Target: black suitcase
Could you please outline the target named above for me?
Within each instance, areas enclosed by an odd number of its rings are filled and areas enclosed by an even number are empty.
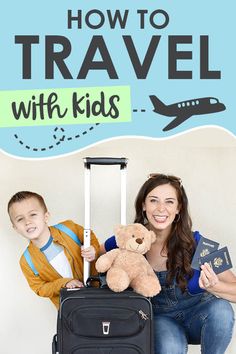
[[[61,292],[61,303],[58,316],[57,343],[57,347],[58,353],[62,354],[149,354],[153,353],[152,342],[152,310],[150,301],[146,298],[136,293],[131,290],[127,290],[121,293],[116,293],[104,288],[81,288],[83,289],[69,291],[64,288]],[[56,347],[53,352],[56,353]],[[56,345],[56,337],[54,343]]]
[[[125,291],[120,293],[116,293],[107,288],[100,288],[87,287],[78,289],[62,289],[61,292],[57,326],[57,335],[54,336],[53,345],[53,354],[57,353],[62,354],[153,354],[153,335],[152,306],[149,299],[130,290]],[[126,202],[124,194],[126,194],[125,187],[125,172],[127,160],[123,158],[119,159],[109,158],[85,158],[85,196],[90,193],[89,180],[89,172],[91,164],[106,165],[119,164],[121,169],[121,189],[122,193],[121,202],[121,221],[125,224],[125,215],[124,211]],[[84,240],[87,247],[90,242],[90,231],[89,226],[90,220],[88,215],[90,211],[90,203],[88,197],[85,197],[85,231]],[[89,274],[89,264],[84,264],[84,278],[86,284]]]

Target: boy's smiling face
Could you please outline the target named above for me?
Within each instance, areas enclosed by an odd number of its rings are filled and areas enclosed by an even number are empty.
[[[13,203],[10,208],[9,213],[14,229],[21,235],[41,247],[41,243],[43,244],[49,233],[47,222],[48,222],[49,214],[43,207],[37,199],[37,198],[32,197],[21,201]]]

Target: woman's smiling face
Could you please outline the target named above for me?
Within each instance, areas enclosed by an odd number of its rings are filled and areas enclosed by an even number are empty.
[[[169,184],[164,184],[156,187],[146,196],[145,201],[143,205],[143,211],[145,211],[147,219],[151,228],[155,231],[161,231],[166,230],[167,233],[171,231],[172,224],[176,216],[179,212],[179,205],[176,191],[174,187]]]

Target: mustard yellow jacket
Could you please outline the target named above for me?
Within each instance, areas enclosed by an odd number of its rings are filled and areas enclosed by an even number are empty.
[[[35,275],[29,266],[23,254],[20,259],[20,265],[30,287],[37,295],[44,297],[48,297],[54,304],[59,309],[59,297],[60,289],[65,286],[68,281],[72,280],[72,278],[64,278],[53,268],[39,248],[34,245],[30,242],[28,248],[33,264],[40,275]],[[80,248],[68,235],[52,226],[49,227],[54,242],[60,244],[64,249],[65,254],[71,266],[73,275],[73,279],[78,279],[83,282],[83,261]],[[83,227],[69,220],[62,222],[62,223],[72,230],[77,235],[83,245]],[[94,233],[91,231],[91,245],[96,249],[96,259],[99,252],[99,243]],[[95,268],[95,260],[91,264],[91,275],[97,274]]]

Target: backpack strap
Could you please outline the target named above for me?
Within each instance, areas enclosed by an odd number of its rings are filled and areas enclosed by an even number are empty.
[[[53,225],[53,227],[63,232],[77,243],[78,246],[82,246],[82,244],[78,237],[73,231],[63,224],[59,223],[60,224]],[[29,266],[36,276],[40,275],[39,274],[35,267],[33,263],[29,252],[28,247],[27,248],[24,252],[24,254],[23,254]]]
[[[35,267],[33,263],[29,252],[28,247],[27,247],[23,254],[29,266],[36,276],[40,275],[39,274]]]
[[[68,235],[71,239],[74,239],[72,240],[78,244],[76,245],[82,246],[82,244],[77,235],[69,228],[63,224],[60,223],[53,226],[53,227],[63,232]]]

